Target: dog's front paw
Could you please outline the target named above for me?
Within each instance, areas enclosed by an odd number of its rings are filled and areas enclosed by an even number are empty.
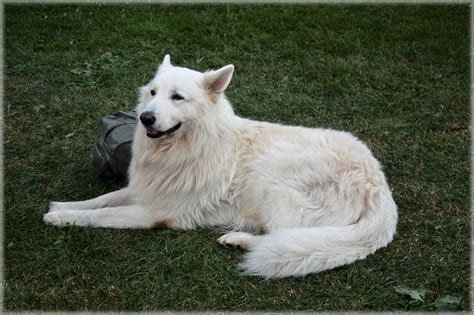
[[[67,225],[67,224],[61,215],[60,211],[58,209],[56,210],[51,210],[51,208],[50,207],[50,212],[47,213],[43,216],[43,220],[46,224],[51,225],[62,227]]]
[[[47,224],[56,226],[61,227],[72,225],[82,226],[86,226],[90,225],[90,221],[88,215],[87,217],[87,212],[74,210],[59,210],[55,211],[46,213],[43,217],[44,222]]]

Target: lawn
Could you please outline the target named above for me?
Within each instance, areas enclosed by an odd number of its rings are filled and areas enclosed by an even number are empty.
[[[67,5],[6,5],[4,9],[4,271],[4,310],[148,311],[155,310],[271,311],[371,311],[408,310],[426,311],[451,308],[470,309],[470,122],[469,99],[470,6],[462,5]],[[362,261],[320,274],[269,281],[241,275],[236,266],[242,253],[219,246],[214,240],[221,234],[217,230],[205,229],[184,232],[148,230],[116,230],[69,227],[60,229],[44,225],[42,219],[50,200],[78,200],[91,198],[117,188],[98,179],[89,156],[97,140],[101,116],[134,108],[138,87],[148,82],[165,53],[171,54],[173,63],[202,71],[232,63],[237,68],[227,95],[239,115],[260,120],[313,127],[325,127],[350,131],[365,141],[383,165],[400,212],[398,232],[393,243]]]

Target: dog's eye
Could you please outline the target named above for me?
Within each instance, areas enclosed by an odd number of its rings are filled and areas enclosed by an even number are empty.
[[[171,99],[177,101],[185,99],[180,95],[176,93],[174,93],[171,97]]]
[[[156,94],[156,92],[153,88],[150,92],[152,96],[155,96]]]

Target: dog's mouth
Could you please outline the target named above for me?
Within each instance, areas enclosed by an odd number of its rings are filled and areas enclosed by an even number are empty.
[[[159,131],[152,128],[147,128],[146,131],[148,137],[153,138],[159,138],[163,136],[168,135],[174,132],[180,128],[182,124],[183,123],[178,123],[178,124],[171,128],[165,131]]]

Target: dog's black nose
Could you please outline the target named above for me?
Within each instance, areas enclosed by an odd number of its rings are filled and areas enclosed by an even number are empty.
[[[143,125],[147,127],[153,125],[156,120],[156,118],[153,112],[146,111],[148,112],[144,112],[140,115],[140,119]]]

